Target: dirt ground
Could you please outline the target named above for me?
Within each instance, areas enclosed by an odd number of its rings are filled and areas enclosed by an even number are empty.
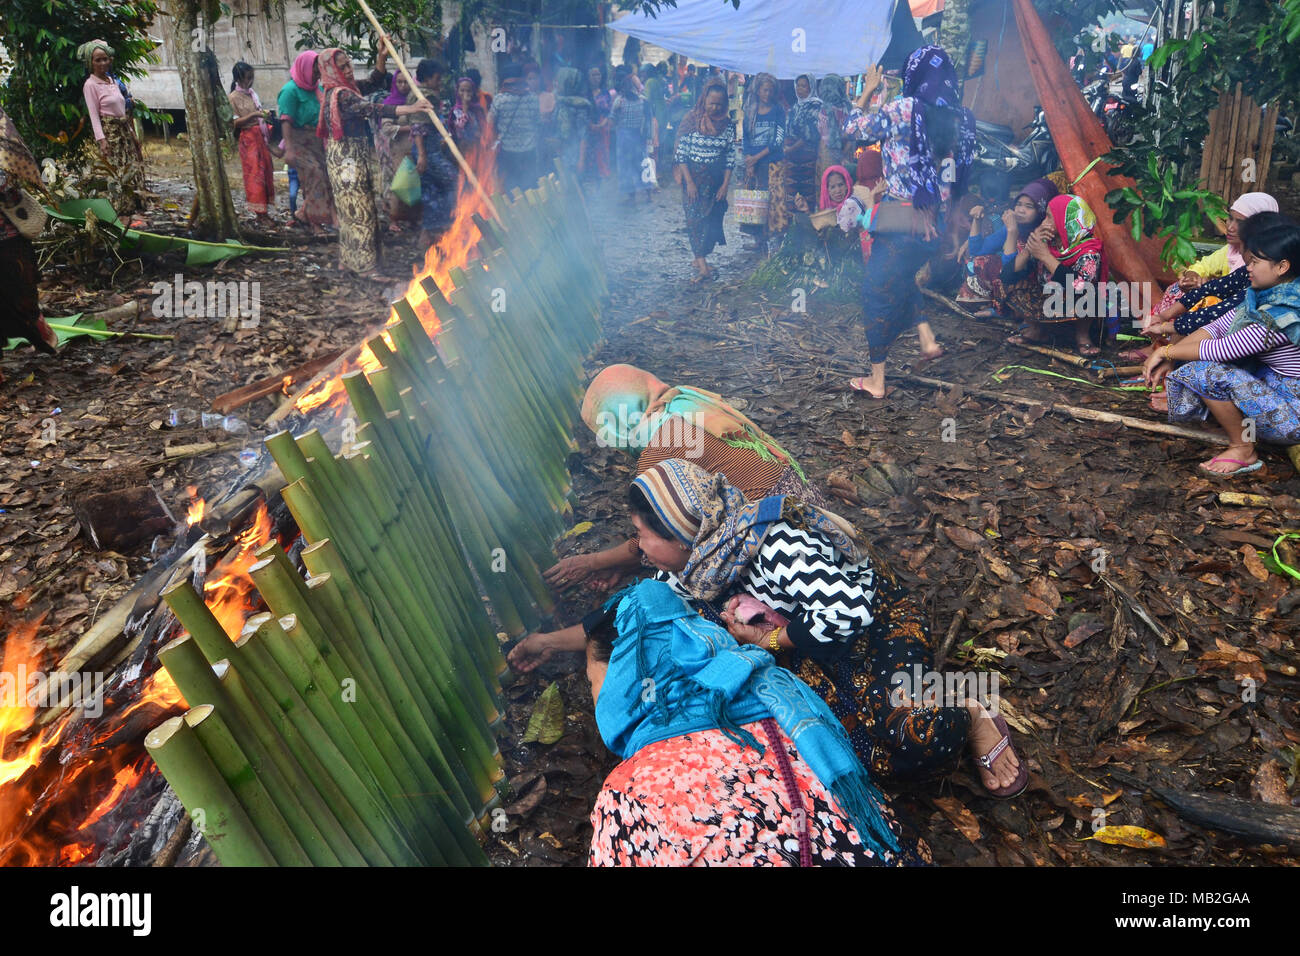
[[[866,531],[928,610],[936,644],[958,620],[949,668],[996,671],[1005,713],[1034,772],[1030,792],[1010,802],[985,798],[969,769],[934,785],[894,794],[899,809],[928,840],[939,863],[1027,865],[1296,864],[1296,856],[1195,825],[1149,793],[1153,786],[1296,805],[1300,750],[1296,634],[1300,592],[1259,562],[1280,532],[1300,526],[1300,481],[1279,449],[1265,452],[1265,469],[1232,484],[1211,483],[1195,473],[1210,446],[1041,412],[894,378],[898,390],[884,403],[867,404],[844,384],[864,369],[865,342],[853,307],[822,307],[812,295],[806,313],[792,313],[789,292],[739,286],[757,261],[728,220],[729,245],[712,256],[720,279],[693,287],[678,197],[665,189],[647,207],[619,208],[608,182],[588,203],[615,290],[605,318],[606,342],[588,368],[630,361],[673,383],[700,385],[732,398],[800,459],[815,481],[858,491],[839,510]],[[67,500],[77,484],[108,468],[142,467],[175,517],[185,513],[189,485],[216,501],[245,474],[237,452],[260,447],[262,421],[277,405],[267,398],[234,414],[251,424],[245,434],[168,424],[171,409],[207,410],[214,396],[355,342],[385,318],[394,286],[340,277],[334,244],[281,231],[276,236],[293,251],[190,271],[168,261],[52,272],[42,294],[47,315],[56,317],[151,297],[150,285],[180,272],[261,282],[261,326],[227,332],[209,320],[140,318],[133,329],[177,336],[171,342],[75,340],[54,360],[25,349],[4,354],[0,406],[0,613],[11,619],[47,615],[40,633],[53,651],[68,646],[173,543],[166,533],[125,554],[95,551],[82,535]],[[613,760],[596,733],[585,676],[576,655],[508,687],[509,728],[501,743],[515,796],[489,851],[501,865],[573,865],[585,861],[591,802]],[[923,373],[957,384],[1151,418],[1144,394],[1115,392],[1014,369],[1000,386],[990,376],[1009,364],[1053,369],[1049,359],[1002,344],[1007,328],[926,309],[949,353]],[[622,504],[632,462],[583,433],[574,458],[575,521],[594,521],[593,530],[559,542],[559,554],[599,549],[628,532]],[[182,150],[150,144],[151,173],[168,203],[160,231],[174,231],[187,200]],[[533,703],[552,679],[558,681],[567,712],[566,734],[556,745],[519,744]],[[1097,823],[1143,826],[1167,840],[1165,848],[1135,849],[1086,840]],[[165,462],[163,445],[235,438],[238,448],[199,458]],[[574,622],[599,596],[577,588],[563,594],[556,626]],[[891,377],[918,356],[910,335],[891,354]],[[1265,496],[1248,507],[1220,504],[1221,489]],[[410,236],[389,246],[392,263],[411,261],[415,251]]]

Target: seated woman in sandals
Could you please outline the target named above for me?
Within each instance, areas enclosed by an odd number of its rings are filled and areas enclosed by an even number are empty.
[[[593,833],[589,861],[592,866],[893,866],[929,863],[929,849],[900,826],[858,759],[841,725],[818,696],[758,647],[738,643],[723,628],[700,618],[665,582],[644,581],[615,597],[603,624],[594,628],[587,644],[587,666],[600,736],[623,760],[606,778],[591,814]]]
[[[767,648],[821,697],[844,726],[858,756],[876,775],[899,781],[922,780],[950,771],[967,747],[976,761],[983,785],[993,797],[1012,797],[1027,786],[1028,768],[1011,747],[1006,722],[960,690],[950,702],[923,697],[922,688],[909,686],[916,673],[934,673],[933,650],[924,613],[844,520],[790,496],[776,495],[752,503],[725,480],[681,459],[657,464],[633,480],[629,501],[641,551],[675,590],[689,599],[702,616],[722,622],[739,642]]]
[[[1199,466],[1203,473],[1227,478],[1261,469],[1255,449],[1256,440],[1283,445],[1300,444],[1300,225],[1279,215],[1277,220],[1256,228],[1253,220],[1247,232],[1248,269],[1251,287],[1241,308],[1171,345],[1163,346],[1148,359],[1143,372],[1149,383],[1173,361],[1190,360],[1166,376],[1170,422],[1204,421],[1212,415],[1230,442],[1224,453]]]
[[[789,493],[820,506],[826,504],[819,490],[811,485],[795,459],[762,429],[718,395],[688,386],[670,387],[651,373],[623,363],[605,367],[588,385],[580,415],[603,447],[615,447],[637,454],[635,473],[639,474],[660,461],[677,458],[689,459],[708,471],[725,474],[729,482],[755,501],[771,494]],[[612,586],[644,565],[634,537],[600,552],[566,557],[543,574],[551,585],[567,585],[590,579],[593,585]],[[530,633],[511,650],[508,661],[514,670],[528,673],[557,651],[581,651],[586,637],[581,625],[555,631]]]
[[[1007,339],[1009,344],[1046,343],[1051,339],[1043,325],[1069,324],[1073,326],[1076,349],[1081,356],[1092,357],[1101,352],[1090,340],[1090,326],[1099,318],[1092,314],[1076,316],[1075,312],[1093,313],[1100,297],[1086,287],[1106,282],[1108,269],[1102,241],[1095,233],[1096,218],[1086,201],[1076,195],[1062,194],[1049,201],[1047,214],[1014,258],[1004,265],[1001,278],[1005,287],[1027,282],[1020,294],[1008,296],[1008,302],[1014,316],[1025,322],[1025,330]],[[1077,309],[1070,306],[1088,301],[1090,292],[1093,308]]]
[[[1056,187],[1049,179],[1043,178],[1028,183],[1015,198],[1011,207],[1002,213],[1000,227],[986,236],[982,235],[987,216],[985,206],[977,204],[970,212],[970,233],[965,247],[958,254],[965,271],[964,281],[957,294],[957,302],[974,302],[989,300],[989,312],[975,314],[987,316],[1003,313],[1008,310],[1007,297],[1040,294],[1042,286],[1031,289],[1033,279],[1029,275],[1017,286],[1005,287],[1001,279],[1003,267],[1025,249],[1028,239],[1044,220],[1049,202],[1059,193]]]
[[[1230,206],[1225,228],[1226,244],[1187,267],[1176,282],[1166,290],[1160,302],[1143,324],[1143,333],[1163,337],[1188,335],[1233,310],[1241,303],[1250,284],[1244,257],[1242,227],[1247,219],[1262,213],[1278,213],[1278,204],[1275,198],[1263,191],[1241,194]],[[1148,349],[1135,349],[1120,354],[1120,359],[1142,361],[1149,357]]]

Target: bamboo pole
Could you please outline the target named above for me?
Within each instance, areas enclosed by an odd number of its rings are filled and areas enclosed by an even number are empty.
[[[299,842],[265,786],[227,726],[211,704],[204,704],[190,709],[184,716],[185,722],[194,732],[216,768],[244,809],[256,830],[281,866],[309,866],[312,861]]]
[[[291,753],[287,740],[276,734],[265,714],[251,699],[231,693],[225,679],[219,679],[191,637],[186,634],[161,648],[158,656],[191,707],[209,703],[219,709],[244,751],[249,754],[311,860],[316,865],[363,865],[368,861],[342,821],[352,824],[355,816],[334,789],[323,785],[324,778],[305,769]]]
[[[390,56],[407,80],[410,88],[420,101],[427,105],[435,126],[468,179],[495,217],[496,213],[490,197],[481,184],[476,175],[444,126],[436,110],[423,94],[414,76],[410,73],[386,32],[381,27],[366,0],[356,0],[379,37],[387,48]]]
[[[223,866],[275,866],[277,861],[195,735],[181,717],[173,717],[153,729],[145,736],[145,747],[185,807],[196,827],[204,836]]]

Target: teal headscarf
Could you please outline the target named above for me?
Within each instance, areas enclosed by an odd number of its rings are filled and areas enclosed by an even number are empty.
[[[718,729],[740,745],[764,749],[742,725],[773,717],[859,833],[866,846],[882,856],[900,847],[883,814],[884,800],[854,752],[845,730],[819,696],[794,675],[776,665],[771,655],[757,645],[740,645],[727,631],[696,614],[666,583],[647,579],[615,596],[606,607],[617,605],[616,623],[617,635],[595,711],[599,730],[608,747],[625,760],[649,744],[693,732]]]
[[[1229,330],[1233,332],[1252,324],[1258,324],[1282,334],[1294,345],[1300,346],[1300,279],[1292,279],[1264,290],[1248,289],[1243,304]]]

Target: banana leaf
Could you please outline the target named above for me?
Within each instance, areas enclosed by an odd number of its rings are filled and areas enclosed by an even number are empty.
[[[64,318],[48,319],[52,324],[62,326],[54,330],[60,347],[70,339],[83,336],[100,337],[93,334],[97,332],[107,332],[107,325],[103,319],[91,318],[84,318],[84,313],[79,313],[73,316]],[[13,338],[4,342],[3,349],[8,350],[29,343],[23,338]],[[74,331],[63,327],[75,327]]]
[[[183,248],[186,253],[186,266],[204,265],[253,252],[286,252],[288,247],[263,247],[246,245],[236,240],[229,240],[223,243],[202,241],[126,228],[109,202],[103,198],[71,200],[63,203],[57,208],[45,207],[48,214],[54,219],[69,223],[81,223],[87,221],[87,211],[104,231],[115,238],[125,252],[158,255]]]

